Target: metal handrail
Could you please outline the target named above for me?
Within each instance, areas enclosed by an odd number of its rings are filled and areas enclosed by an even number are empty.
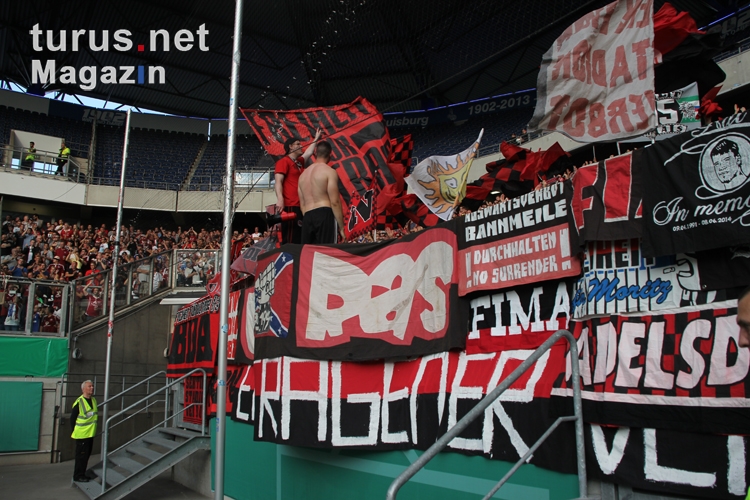
[[[135,412],[124,418],[118,422],[114,423],[110,428],[111,429],[125,422],[131,418],[135,416],[154,405],[162,402],[166,404],[166,397],[164,400],[160,399],[153,401],[149,403],[139,410]],[[113,450],[116,451],[118,450]]]
[[[586,474],[581,395],[578,359],[578,350],[576,340],[568,330],[559,330],[551,336],[524,361],[504,380],[441,437],[413,463],[402,472],[389,486],[386,496],[386,500],[394,500],[400,488],[442,450],[456,437],[462,433],[475,419],[483,415],[484,411],[496,401],[498,397],[529,369],[535,362],[561,338],[565,338],[570,346],[574,401],[574,416],[560,417],[552,424],[542,436],[515,465],[495,486],[485,499],[490,498],[531,455],[559,424],[565,421],[575,420],[577,462],[579,485],[579,497],[583,499],[587,497],[587,479]]]
[[[146,431],[140,435],[133,438],[129,441],[112,451],[111,454],[113,454],[126,447],[137,440],[138,438],[162,425],[163,424],[177,417],[189,409],[195,406],[199,406],[201,403],[191,403],[183,408],[183,409],[170,416],[164,421],[157,424],[153,426]],[[116,423],[113,427],[120,424],[123,421]],[[166,400],[157,400],[157,402],[161,402]]]
[[[163,374],[166,378],[166,370],[161,370],[133,385],[129,388],[122,391],[116,396],[114,396],[98,405],[100,407],[104,406],[117,398],[121,398],[125,394],[135,388],[149,381],[154,378]]]
[[[203,410],[201,413],[201,436],[205,436],[206,429],[205,424],[206,409],[207,379],[206,371],[201,368],[195,368],[182,376],[131,405],[117,413],[107,418],[104,424],[102,451],[102,473],[101,477],[102,493],[106,492],[106,478],[108,459],[108,453],[109,429],[111,421],[116,418],[163,391],[167,390],[189,377],[198,372],[202,373],[203,380],[202,393],[202,403]],[[165,419],[154,427],[171,420],[167,415],[168,409],[168,404],[165,404]],[[118,398],[120,394],[114,396],[110,399]],[[169,399],[166,395],[165,401]]]

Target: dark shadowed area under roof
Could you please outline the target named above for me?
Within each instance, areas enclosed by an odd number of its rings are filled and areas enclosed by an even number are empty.
[[[421,109],[460,102],[535,87],[541,56],[565,27],[587,12],[610,2],[606,0],[526,0],[522,1],[396,0],[287,0],[256,2],[246,0],[243,24],[239,104],[243,108],[291,109],[347,103],[362,95],[377,105],[382,112]],[[213,118],[227,117],[235,2],[230,0],[143,0],[93,1],[6,0],[0,3],[0,79],[31,88],[32,60],[55,60],[58,73],[61,67],[162,66],[167,80],[164,84],[109,85],[100,83],[90,91],[57,82],[35,91],[78,94],[179,115]],[[679,10],[688,10],[701,27],[750,3],[733,0],[675,0],[671,3]],[[37,23],[42,30],[53,30],[58,44],[60,30],[67,30],[66,52],[34,51],[29,31]],[[109,51],[93,51],[88,43],[88,32],[81,40],[78,52],[71,50],[72,29],[96,30],[96,44],[100,44],[103,30],[109,30]],[[149,32],[164,29],[173,37],[169,51],[150,51]],[[174,48],[174,35],[183,28],[192,31],[195,41],[193,49],[182,53]],[[133,48],[125,53],[112,49],[114,30],[130,30]],[[205,23],[207,51],[198,49],[196,31]],[[143,53],[137,50],[138,43],[146,45]],[[655,1],[655,10],[665,2]]]

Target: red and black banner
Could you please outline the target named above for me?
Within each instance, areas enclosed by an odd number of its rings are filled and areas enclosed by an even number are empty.
[[[739,348],[739,328],[736,323],[736,300],[723,303],[684,309],[674,314],[627,316],[613,316],[582,321],[571,321],[571,331],[578,340],[580,370],[585,419],[590,422],[631,427],[647,427],[709,433],[746,433],[750,416],[750,380],[747,375],[750,365],[750,350]],[[571,396],[569,360],[565,375],[556,384],[553,395]]]
[[[276,253],[264,254],[255,288],[256,298],[256,358],[273,358],[286,355],[309,359],[368,360],[429,354],[465,347],[466,328],[460,321],[467,316],[466,301],[459,301],[455,259],[456,239],[453,222],[383,243],[330,246],[288,245]]]
[[[567,207],[564,193],[567,183],[557,183],[513,199],[505,203],[496,204],[458,218],[458,246],[459,292],[462,296],[474,291],[502,289],[525,284],[577,275],[580,273],[580,262],[575,252],[571,253]]]
[[[479,352],[494,352],[511,349],[536,349],[550,336],[560,329],[568,329],[568,323],[571,313],[570,299],[573,281],[569,280],[552,280],[539,283],[518,286],[510,289],[473,294],[470,299],[470,328],[467,340],[466,351],[471,354]]]
[[[391,138],[391,152],[390,163],[395,163],[400,165],[402,178],[409,174],[412,164],[412,156],[414,144],[411,134],[407,134],[398,138]]]
[[[543,152],[535,152],[503,141],[501,149],[504,159],[495,162],[491,162],[486,165],[487,172],[475,181],[467,185],[466,195],[461,205],[471,210],[477,210],[493,191],[502,192],[507,198],[514,198],[530,192],[535,186],[539,184],[540,178],[549,178],[573,169],[569,156],[558,143]]]
[[[220,295],[208,295],[181,308],[177,313],[168,359],[167,377],[179,377],[196,368],[204,368],[209,376],[213,373],[215,364],[219,333],[218,314],[220,299]]]
[[[415,193],[410,193],[393,200],[388,210],[403,219],[411,221],[425,228],[430,227],[434,227],[443,221],[429,209],[419,198]]]
[[[645,256],[658,256],[707,250],[724,247],[750,244],[750,131],[750,125],[746,122],[747,114],[743,112],[702,128],[658,142],[643,150],[644,169],[650,174],[644,192],[643,248]]]
[[[258,109],[242,109],[243,114],[268,153],[277,158],[285,154],[283,144],[286,139],[312,137],[319,127],[323,132],[323,139],[330,143],[332,148],[330,164],[339,174],[339,188],[344,205],[343,209],[347,222],[355,213],[359,221],[354,226],[359,229],[366,222],[371,230],[375,227],[376,213],[370,210],[367,202],[360,204],[369,197],[376,199],[378,207],[386,207],[390,199],[397,195],[401,187],[388,166],[391,155],[389,134],[381,113],[367,100],[361,97],[349,104],[336,106],[287,111],[273,111]]]
[[[227,365],[226,392],[226,414],[229,415],[233,414],[235,404],[238,399],[238,394],[242,380],[247,365]],[[218,380],[215,376],[208,380],[210,384],[208,394],[208,410],[207,417],[216,417],[217,405]]]
[[[483,396],[494,388],[531,354],[533,350],[513,350],[499,353],[484,353],[469,355],[464,352],[438,353],[409,361],[363,363],[305,360],[288,357],[260,360],[247,369],[241,383],[233,419],[255,424],[255,440],[318,448],[425,449],[466,414]],[[448,450],[513,462],[524,454],[556,416],[549,412],[549,395],[554,377],[563,368],[564,348],[555,346],[489,408],[483,418],[478,419],[449,445]],[[565,424],[534,453],[531,463],[566,473],[575,473],[573,426]]]
[[[245,249],[238,257],[234,259],[231,265],[231,270],[253,275],[256,273],[258,257],[263,253],[268,252],[276,248],[278,243],[278,239],[274,233],[270,236],[262,239],[253,245]]]
[[[228,322],[227,357],[229,363],[246,364],[254,361],[255,323],[255,287],[250,287],[230,293],[229,301]]]
[[[571,243],[576,251],[584,248],[587,241],[609,241],[639,238],[641,234],[642,216],[642,149],[578,168],[572,179],[572,189],[567,191],[567,199],[569,207],[571,231]]]
[[[440,353],[409,361],[358,363],[302,360],[288,357],[258,361],[244,369],[237,390],[230,390],[236,397],[231,416],[235,421],[254,425],[257,440],[293,445],[322,448],[350,448],[375,450],[426,449],[528,356],[532,350],[510,350],[506,352],[470,354],[463,352]],[[735,499],[744,496],[749,482],[746,458],[747,439],[743,436],[692,433],[669,429],[635,428],[586,424],[584,428],[588,476],[642,490],[716,499]],[[555,375],[564,369],[564,348],[561,344],[540,360],[458,438],[452,441],[449,450],[499,460],[516,461],[558,415],[549,403],[550,384]],[[530,463],[560,472],[575,473],[575,446],[573,424],[562,424],[534,454]],[[569,406],[560,415],[573,414]],[[696,450],[700,450],[700,460],[696,460]]]

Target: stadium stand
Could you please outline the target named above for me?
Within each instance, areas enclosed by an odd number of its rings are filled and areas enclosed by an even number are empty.
[[[225,170],[226,161],[227,139],[224,135],[214,135],[207,142],[206,148],[196,170],[190,178],[186,189],[204,191],[221,189]],[[251,170],[257,166],[264,154],[261,144],[254,135],[242,135],[236,137],[235,160],[236,170],[239,172]]]
[[[143,187],[155,189],[177,190],[188,172],[205,140],[205,136],[187,133],[133,129],[130,136],[130,145],[126,178],[126,185],[130,187]],[[122,127],[102,127],[98,130],[97,143],[97,158],[95,162],[95,184],[119,185],[119,175],[122,156],[123,131]]]
[[[480,130],[484,127],[484,133],[480,150],[480,155],[496,152],[501,141],[510,139],[512,134],[517,134],[526,126],[533,112],[533,108],[525,108],[486,115],[474,118],[460,124],[449,123],[430,127],[402,128],[390,130],[391,137],[398,137],[411,133],[414,141],[414,148],[413,157],[420,160],[435,155],[450,155],[462,151],[476,139]]]
[[[91,124],[76,120],[44,115],[26,110],[17,109],[0,106],[0,136],[3,145],[7,145],[10,141],[11,130],[27,131],[65,139],[67,146],[71,148],[71,155],[75,157],[88,158],[91,139]]]

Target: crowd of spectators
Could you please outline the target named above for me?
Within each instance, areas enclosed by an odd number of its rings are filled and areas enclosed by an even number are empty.
[[[65,284],[75,281],[75,307],[73,311],[75,321],[84,321],[101,316],[104,310],[104,297],[108,284],[104,272],[112,267],[116,227],[86,225],[58,220],[44,220],[37,215],[7,216],[3,219],[0,240],[0,330],[44,332],[58,332]],[[221,240],[221,230],[193,229],[168,230],[163,228],[137,229],[132,226],[122,226],[117,280],[115,287],[116,303],[125,303],[128,293],[133,301],[160,289],[168,283],[172,256],[170,251],[176,250],[176,282],[178,286],[203,287],[215,274]],[[243,246],[249,246],[266,235],[255,228],[255,232],[235,231],[234,240],[243,240]],[[30,325],[26,324],[29,307],[34,307]]]

